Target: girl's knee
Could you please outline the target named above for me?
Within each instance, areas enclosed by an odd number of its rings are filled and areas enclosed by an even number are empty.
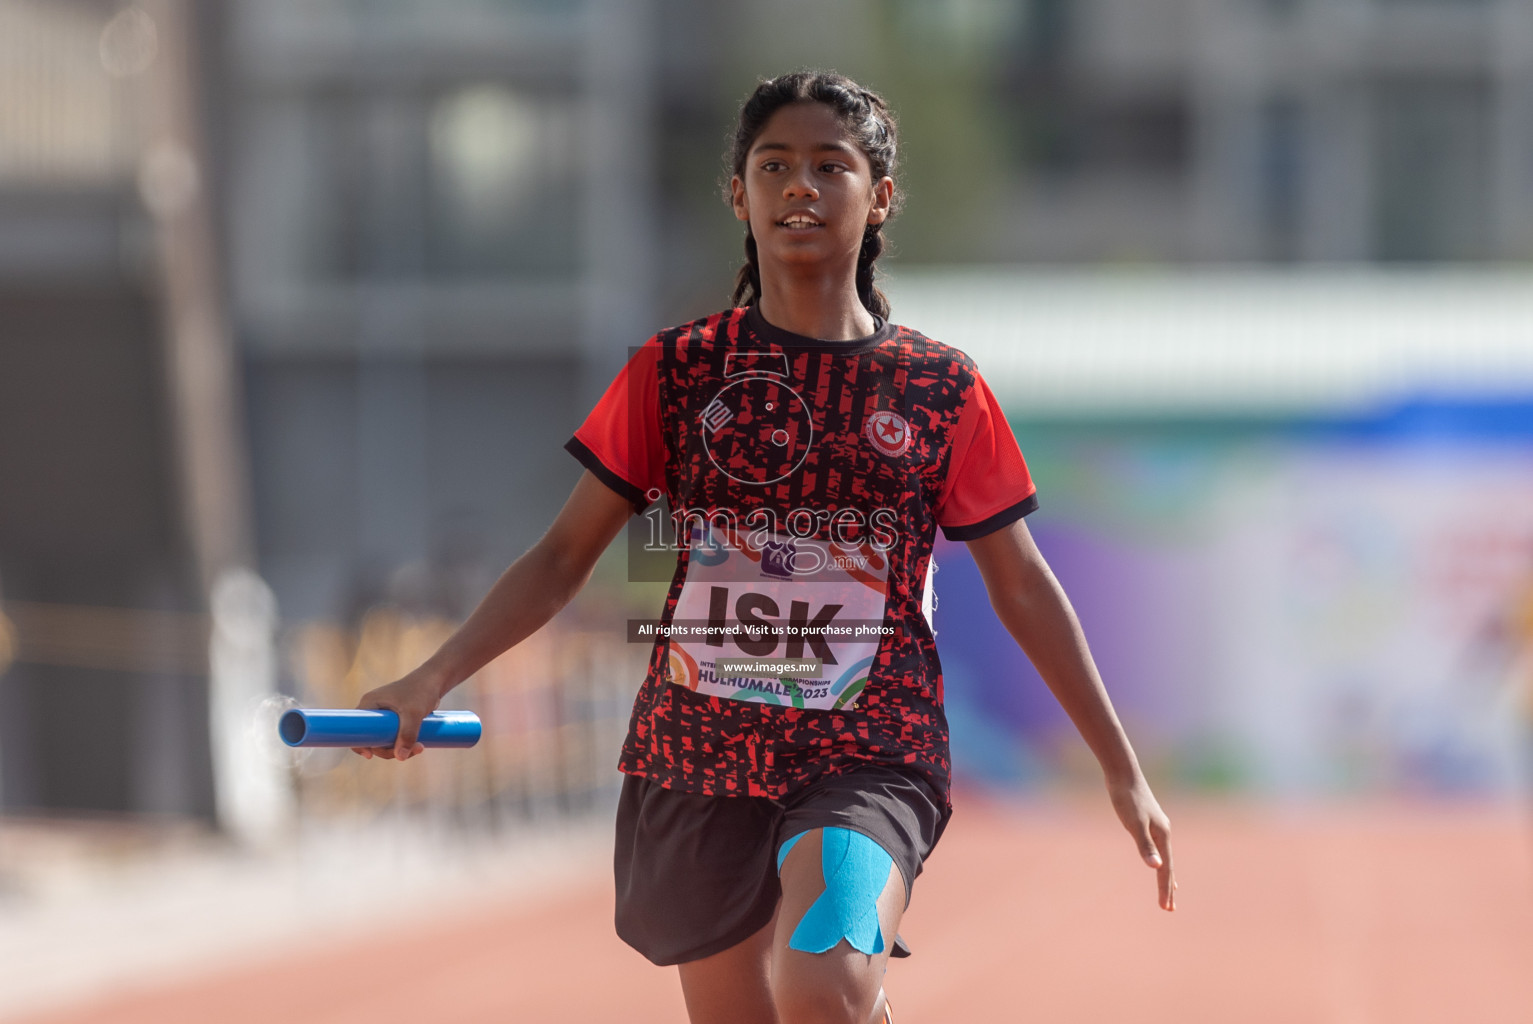
[[[873,1011],[880,989],[877,983],[873,984],[870,994],[857,978],[849,979],[839,972],[830,977],[828,972],[818,977],[812,976],[821,972],[774,971],[773,994],[779,1024],[866,1024]],[[806,954],[829,959],[832,954]]]

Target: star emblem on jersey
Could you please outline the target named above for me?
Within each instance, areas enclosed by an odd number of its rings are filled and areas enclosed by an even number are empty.
[[[868,439],[877,450],[884,455],[892,458],[901,456],[908,450],[913,440],[911,431],[906,420],[895,412],[885,410],[874,413],[868,417],[865,428],[865,433]]]

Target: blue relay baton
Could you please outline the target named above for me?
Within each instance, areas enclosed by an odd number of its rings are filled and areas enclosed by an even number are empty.
[[[295,709],[285,711],[278,723],[279,736],[290,747],[392,747],[396,742],[400,719],[395,711],[382,709]],[[425,747],[472,747],[479,741],[482,731],[480,719],[471,711],[452,710],[432,713],[422,720],[417,739]]]

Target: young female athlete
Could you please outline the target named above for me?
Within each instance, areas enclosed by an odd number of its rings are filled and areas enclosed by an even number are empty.
[[[617,931],[655,964],[677,964],[692,1024],[862,1023],[893,1020],[881,987],[888,956],[909,954],[896,932],[914,880],[949,819],[949,761],[940,669],[926,612],[934,531],[968,542],[998,615],[1037,667],[1101,764],[1112,806],[1157,875],[1160,907],[1175,906],[1169,828],[1110,704],[1070,605],[1023,524],[1036,492],[1004,416],[974,365],[963,353],[888,321],[889,304],[872,282],[885,222],[897,206],[895,123],[881,98],[840,75],[804,72],[763,81],[743,106],[731,153],[730,203],[746,229],[746,255],[732,309],[658,334],[636,353],[567,447],[587,469],[547,534],[507,570],[462,627],[418,670],[363,697],[360,706],[394,708],[402,721],[396,746],[358,752],[403,760],[419,751],[417,725],[448,690],[547,622],[586,582],[598,557],[634,512],[665,495],[678,528],[678,563],[619,765],[626,775],[617,818]]]

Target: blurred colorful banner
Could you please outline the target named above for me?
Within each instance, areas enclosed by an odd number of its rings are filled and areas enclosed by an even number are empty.
[[[1146,764],[1183,783],[1309,794],[1362,790],[1503,792],[1518,787],[1529,748],[1533,586],[1533,402],[1421,400],[1371,416],[1248,423],[1014,424],[1040,486],[1042,508],[1028,523],[1079,612],[1106,682]],[[1088,756],[1044,686],[990,612],[975,568],[960,545],[938,545],[937,621],[958,770],[995,783],[1092,770]]]

